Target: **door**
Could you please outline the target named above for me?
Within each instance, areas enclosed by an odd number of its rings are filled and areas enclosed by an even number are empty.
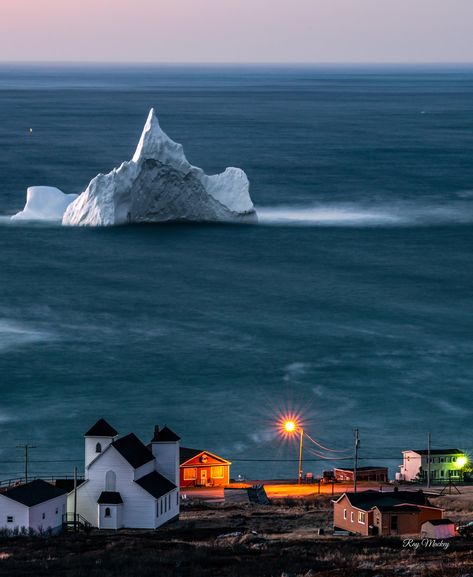
[[[205,486],[206,484],[207,486],[207,469],[203,468],[201,470],[201,485]]]

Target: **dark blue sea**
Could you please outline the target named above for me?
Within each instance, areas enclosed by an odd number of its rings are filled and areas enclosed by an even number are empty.
[[[295,412],[311,437],[339,453],[324,451],[306,439],[304,471],[317,474],[336,463],[351,467],[351,460],[333,461],[341,455],[350,460],[354,428],[360,428],[362,464],[388,465],[393,476],[404,449],[425,448],[430,430],[435,448],[473,448],[473,68],[152,67],[41,67],[1,65],[0,80],[0,478],[22,474],[22,451],[15,445],[31,442],[30,474],[68,474],[83,462],[83,433],[102,415],[122,433],[134,431],[147,442],[155,424],[166,424],[180,434],[184,446],[204,448],[232,460],[232,477],[291,477],[297,474],[297,446],[277,434],[280,414]],[[97,229],[11,223],[9,217],[23,207],[27,186],[48,185],[79,194],[98,172],[107,172],[132,156],[150,107],[156,107],[163,129],[184,147],[189,160],[212,174],[234,165],[246,170],[260,221],[258,225],[169,225]]]

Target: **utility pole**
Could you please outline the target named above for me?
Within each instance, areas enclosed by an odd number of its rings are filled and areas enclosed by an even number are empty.
[[[25,484],[28,483],[28,453],[29,449],[36,448],[36,446],[31,444],[30,444],[26,443],[17,445],[17,448],[21,448],[24,449],[24,454],[25,480]]]
[[[300,432],[300,436],[299,457],[299,461],[298,480],[298,484],[301,485],[302,483],[303,467],[302,469],[303,453],[303,439],[304,431],[301,427]]]
[[[429,432],[428,435],[428,440],[427,461],[427,486],[428,490],[430,488],[431,468],[431,432]]]
[[[357,491],[357,480],[358,458],[358,450],[360,442],[359,435],[359,429],[355,427],[354,434],[354,468],[353,472],[354,486],[354,493],[358,492]]]
[[[74,506],[73,510],[74,522],[74,530],[76,533],[77,529],[77,465],[74,469]],[[66,514],[66,522],[68,521],[67,516],[67,511]]]

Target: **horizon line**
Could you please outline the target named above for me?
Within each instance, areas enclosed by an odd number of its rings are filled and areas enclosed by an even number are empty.
[[[0,60],[0,66],[5,65],[52,65],[56,66],[69,65],[116,66],[207,66],[211,67],[216,66],[245,66],[249,67],[268,66],[331,67],[355,67],[359,66],[374,67],[386,66],[391,67],[395,66],[416,67],[422,66],[429,67],[466,67],[473,66],[473,61],[447,61],[443,62],[433,61],[418,61],[414,62],[396,61],[388,61],[384,62],[372,61],[336,61],[330,62],[302,61],[257,61],[253,62],[239,61],[178,61],[174,62],[166,61],[117,61],[99,60],[95,61],[89,60]]]

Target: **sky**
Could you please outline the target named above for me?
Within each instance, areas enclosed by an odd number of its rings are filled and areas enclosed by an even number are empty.
[[[292,62],[311,63],[473,63],[473,0],[0,0],[0,61],[148,62],[165,63],[185,62],[218,63],[288,63]]]

